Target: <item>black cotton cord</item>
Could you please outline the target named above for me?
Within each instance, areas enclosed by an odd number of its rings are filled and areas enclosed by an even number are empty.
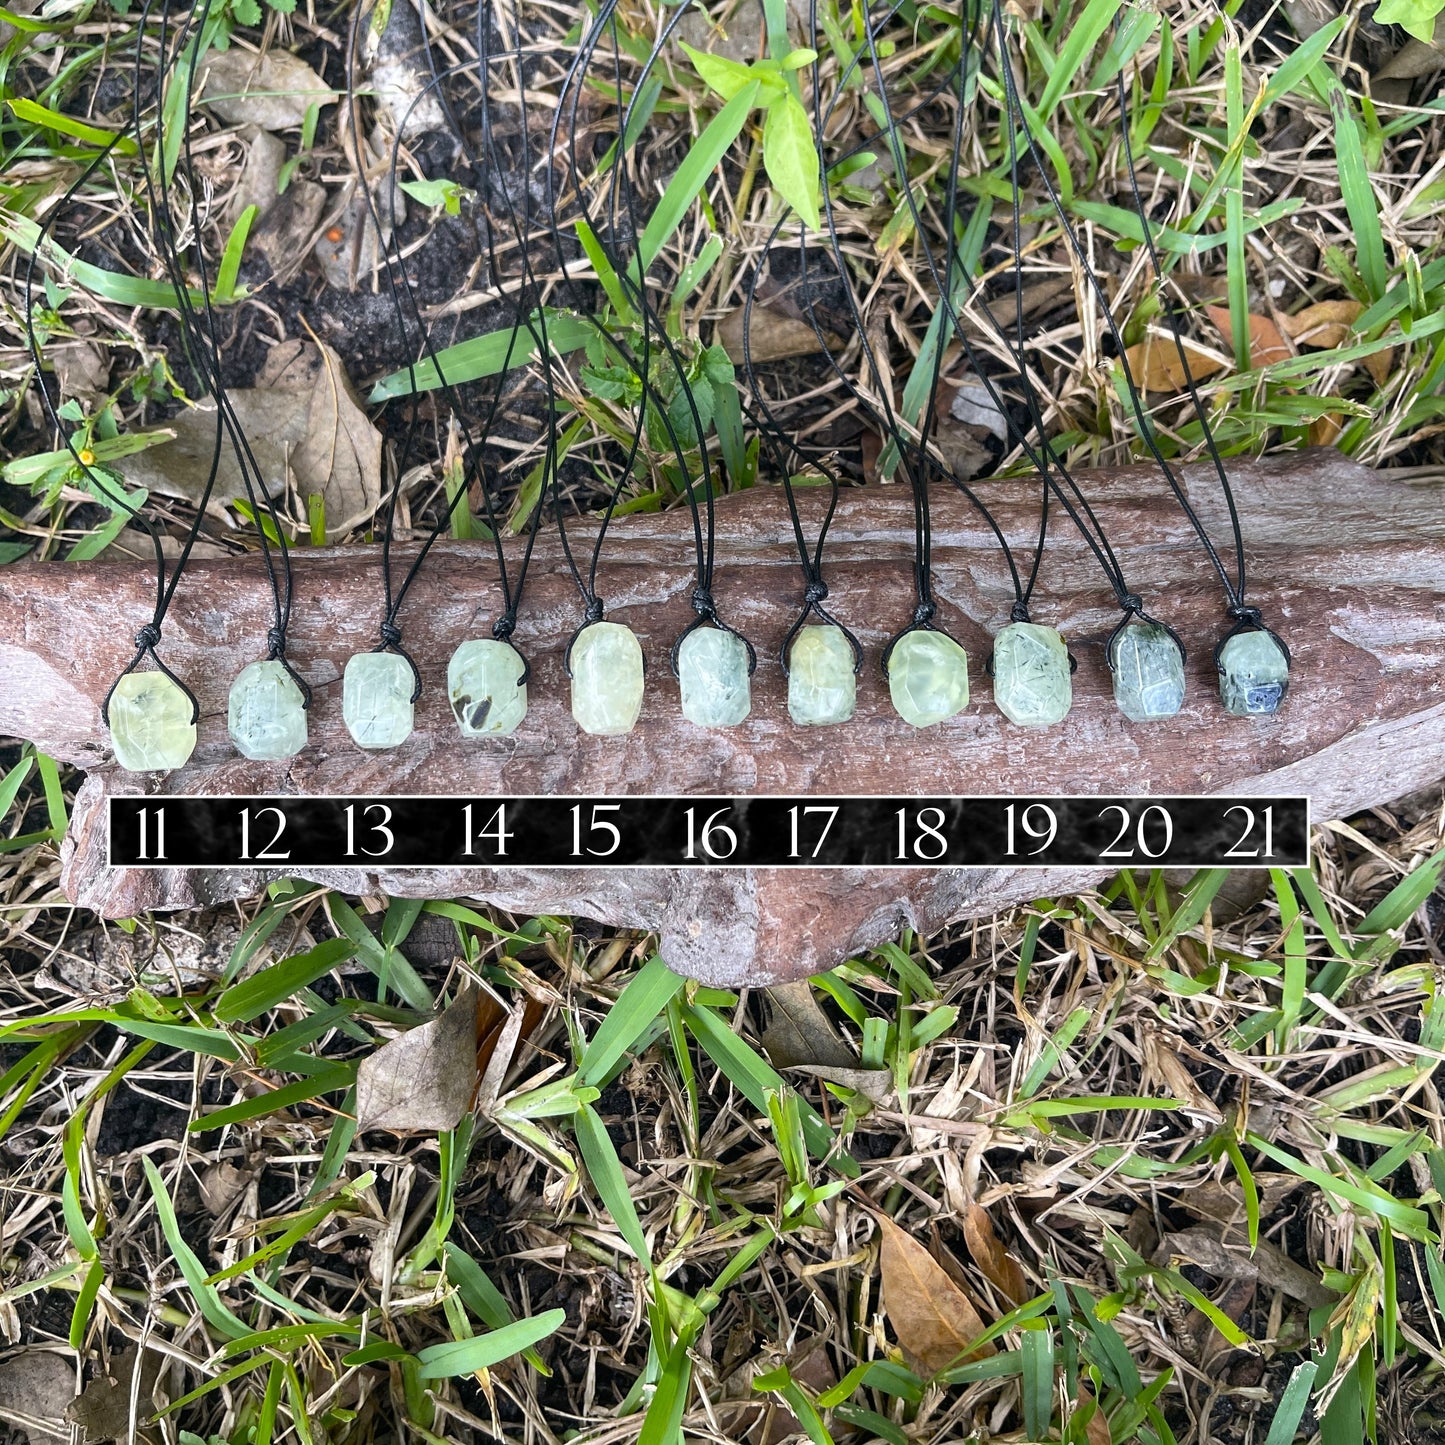
[[[1214,657],[1217,668],[1223,647],[1235,634],[1252,629],[1266,632],[1282,650],[1288,667],[1291,653],[1283,638],[1264,625],[1261,610],[1247,603],[1247,571],[1241,524],[1226,468],[1190,364],[1173,305],[1161,293],[1161,306],[1183,371],[1187,392],[1201,426],[1205,446],[1214,467],[1229,518],[1235,562],[1235,578],[1231,579],[1221,557],[1170,467],[1162,467],[1171,489],[1223,584],[1227,599],[1226,612],[1233,624],[1215,646]],[[1130,131],[1127,89],[1122,66],[1116,80],[1120,114],[1120,133],[1127,174],[1150,263],[1162,293],[1165,276],[1137,175]]]
[[[1233,527],[1239,573],[1239,587],[1233,582],[1181,488],[1161,450],[1127,357],[1127,348],[1099,279],[1088,263],[1086,252],[1065,210],[1030,127],[1022,127],[1025,141],[1047,194],[1074,255],[1078,259],[1116,347],[1131,406],[1143,440],[1195,530],[1223,583],[1229,603],[1227,611],[1235,624],[1214,649],[1216,665],[1225,642],[1242,630],[1265,630],[1259,610],[1248,606],[1244,599],[1243,543],[1232,495],[1196,389],[1191,386],[1191,394],[1217,464]],[[1011,105],[1022,111],[1007,54],[1005,25],[999,0],[992,0],[993,25],[998,39],[1002,82]],[[1126,111],[1120,118],[1125,151],[1145,241],[1157,274],[1162,275],[1149,221],[1134,177]],[[1273,632],[1269,633],[1280,646],[1289,662],[1288,648]],[[1175,340],[1183,356],[1183,346],[1176,329]]]

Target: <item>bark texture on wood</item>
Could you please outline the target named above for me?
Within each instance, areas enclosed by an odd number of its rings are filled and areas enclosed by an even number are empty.
[[[1081,479],[1134,587],[1188,644],[1189,697],[1179,718],[1153,726],[1128,723],[1114,706],[1102,648],[1119,615],[1099,568],[1066,516],[1053,520],[1034,616],[1062,629],[1079,661],[1073,713],[1060,728],[1030,733],[1007,724],[993,704],[982,665],[1013,598],[1001,552],[966,499],[951,487],[933,494],[937,620],[970,651],[975,699],[963,716],[920,733],[893,714],[877,657],[911,613],[912,514],[902,486],[844,492],[825,553],[830,607],[868,649],[855,721],[838,729],[800,729],[789,723],[777,648],[801,605],[801,572],[782,495],[767,486],[719,502],[716,595],[723,614],[758,646],[752,717],[740,728],[707,732],[682,720],[667,653],[691,615],[692,532],[686,511],[620,520],[609,534],[598,581],[610,617],[637,630],[649,662],[648,690],[639,727],[625,739],[580,736],[571,718],[561,650],[579,619],[578,595],[553,540],[539,542],[515,640],[533,665],[529,717],[514,738],[462,742],[446,704],[445,663],[461,639],[487,635],[498,601],[487,544],[443,542],[435,548],[399,619],[425,683],[414,736],[394,753],[357,750],[341,722],[341,673],[348,655],[374,646],[381,604],[377,548],[334,548],[298,556],[291,656],[315,689],[309,748],[283,765],[241,760],[226,739],[226,693],[239,668],[263,654],[270,601],[258,560],[196,562],[188,569],[166,624],[161,654],[201,699],[200,743],[188,768],[160,779],[115,771],[98,709],[148,612],[153,578],[131,564],[0,568],[0,732],[31,738],[50,753],[89,769],[65,851],[65,886],[76,901],[111,917],[244,896],[264,882],[262,872],[130,871],[106,868],[102,801],[111,792],[214,793],[719,794],[1308,793],[1320,818],[1385,801],[1445,776],[1445,490],[1319,452],[1231,465],[1249,547],[1250,597],[1294,651],[1292,692],[1277,718],[1243,721],[1222,712],[1210,654],[1225,625],[1220,584],[1158,472],[1146,467],[1093,472]],[[833,872],[457,869],[329,873],[317,879],[352,891],[486,898],[508,908],[574,913],[662,932],[664,955],[680,970],[721,983],[805,975],[892,935],[905,920],[920,929],[1088,882],[1090,874],[975,870]],[[977,487],[1026,566],[1039,512],[1036,480],[984,482]],[[1229,531],[1209,471],[1185,470],[1191,500],[1222,547]],[[825,494],[799,494],[810,537],[822,516]],[[586,552],[589,533],[580,522],[570,532]]]

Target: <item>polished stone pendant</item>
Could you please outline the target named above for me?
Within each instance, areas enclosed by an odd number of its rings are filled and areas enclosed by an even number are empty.
[[[463,642],[454,652],[448,665],[448,687],[450,703],[462,736],[467,738],[512,734],[522,722],[527,710],[527,688],[523,681],[526,665],[520,654],[507,642],[495,639],[476,639]]]
[[[118,680],[109,700],[108,715],[113,747],[118,765],[131,772],[171,771],[186,764],[198,739],[191,700],[177,682],[161,671],[129,672]]]
[[[302,691],[283,663],[275,658],[249,664],[237,677],[230,690],[228,704],[228,730],[232,741],[242,756],[255,760],[276,761],[294,756],[305,747],[307,740],[307,717]]]
[[[1178,642],[1162,625],[1155,623],[1128,624],[1117,636],[1113,648],[1113,685],[1115,700],[1121,712],[1132,721],[1143,722],[1175,716],[1181,708],[1185,690],[1184,658]]]
[[[639,640],[629,627],[616,623],[601,621],[586,625],[574,638],[570,654],[572,715],[580,728],[591,735],[614,736],[630,733],[640,716],[644,687],[643,655]]]
[[[1007,624],[995,638],[993,654],[994,695],[996,703],[1009,720],[1020,726],[1045,727],[1058,723],[1068,714],[1072,701],[1071,665],[1066,645],[1058,630],[1026,621]]]
[[[415,679],[411,667],[404,658],[387,652],[369,652],[353,655],[346,664],[343,689],[343,719],[354,741],[364,749],[384,749],[398,746],[412,733],[414,721],[414,705],[412,701]]]
[[[1266,631],[1245,631],[1229,637],[1220,650],[1218,660],[1221,699],[1228,712],[1241,716],[1260,716],[1275,713],[1282,703],[1289,680],[1289,662],[1283,648],[1276,638]]]
[[[896,710],[905,721],[918,728],[930,726],[954,716],[967,706],[969,698],[968,663],[966,652],[957,642],[942,632],[918,629],[900,635],[888,656],[888,677],[891,699]]]
[[[729,727],[741,723],[749,714],[751,701],[748,648],[741,636],[718,627],[701,626],[685,635],[677,648],[677,666],[683,715],[689,722],[706,727]]]
[[[845,722],[852,718],[856,704],[856,681],[854,652],[847,636],[837,624],[805,625],[796,634],[789,653],[788,708],[792,720],[799,725],[831,725]]]

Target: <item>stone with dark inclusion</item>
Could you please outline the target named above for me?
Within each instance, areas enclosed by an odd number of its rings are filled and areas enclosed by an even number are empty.
[[[387,652],[368,652],[354,655],[346,663],[343,690],[343,719],[354,741],[364,749],[384,749],[398,746],[412,733],[414,720],[413,691],[416,683],[411,668],[404,658]]]
[[[677,663],[683,716],[689,721],[703,727],[725,727],[739,725],[749,714],[751,701],[748,649],[741,636],[718,627],[701,626],[688,633],[678,646]]]
[[[510,735],[522,723],[527,710],[527,687],[522,681],[525,670],[524,658],[508,643],[498,639],[474,639],[463,642],[454,652],[448,665],[448,686],[450,703],[462,736],[470,738],[492,735]]]
[[[1222,701],[1228,711],[1238,716],[1259,716],[1275,713],[1281,705],[1289,681],[1289,663],[1281,644],[1267,631],[1248,631],[1235,634],[1224,643],[1219,656],[1220,690]]]
[[[586,625],[573,641],[570,660],[572,675],[571,698],[573,717],[584,732],[601,737],[629,734],[640,716],[644,687],[643,655],[639,640],[629,627],[616,623],[601,621]]]
[[[130,672],[118,681],[109,701],[108,716],[115,757],[122,768],[132,772],[169,771],[185,765],[195,746],[197,734],[192,701],[178,683],[162,671]]]
[[[305,747],[307,740],[307,718],[302,691],[283,663],[275,658],[249,664],[237,677],[230,690],[228,702],[228,730],[233,743],[242,756],[255,760],[282,760],[296,755]]]
[[[1119,635],[1114,647],[1113,690],[1120,712],[1133,721],[1143,722],[1175,716],[1181,708],[1185,691],[1184,658],[1178,642],[1162,625],[1155,623],[1139,623],[1127,625]]]
[[[1072,704],[1072,683],[1070,661],[1066,645],[1058,630],[1026,621],[1007,624],[995,638],[993,654],[994,697],[1001,711],[1017,726],[1046,727],[1062,721]]]
[[[804,626],[798,632],[789,650],[788,709],[793,722],[802,725],[831,725],[845,722],[852,718],[856,704],[855,656],[851,645],[841,627],[830,624]]]
[[[966,652],[957,642],[942,632],[919,629],[904,634],[896,641],[888,658],[888,676],[891,700],[900,716],[915,727],[926,727],[946,720],[962,710],[969,701],[968,661]]]

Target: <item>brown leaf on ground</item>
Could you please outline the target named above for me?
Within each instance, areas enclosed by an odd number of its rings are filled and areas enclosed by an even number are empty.
[[[766,989],[770,1012],[769,1023],[763,1035],[763,1043],[769,1059],[776,1068],[785,1068],[798,1065],[814,1065],[835,1068],[857,1068],[858,1056],[842,1039],[819,1005],[807,979]]]
[[[477,1086],[477,1056],[478,990],[469,983],[439,1016],[387,1042],[360,1063],[357,1074],[356,1105],[359,1131],[378,1128],[400,1133],[454,1129],[469,1108]]]
[[[1182,344],[1188,364],[1187,372],[1173,338],[1150,335],[1144,340],[1128,348],[1125,354],[1136,384],[1145,390],[1174,394],[1184,390],[1190,377],[1198,381],[1224,370],[1227,364],[1223,358],[1205,350],[1185,339]]]
[[[1412,37],[1375,73],[1376,80],[1413,80],[1445,69],[1445,17],[1438,17],[1435,22],[1432,40],[1428,42]]]
[[[7,1424],[13,1422],[22,1439],[28,1438],[35,1445],[48,1445],[68,1433],[61,1421],[61,1404],[73,1396],[76,1369],[72,1362],[57,1352],[30,1347],[8,1355],[0,1367],[0,1416]],[[36,1421],[35,1427],[26,1428],[25,1420]]]
[[[134,1439],[144,1442],[160,1440],[160,1430],[141,1429],[132,1436],[131,1396],[135,1390],[138,1421],[144,1422],[154,1411],[153,1395],[163,1358],[154,1348],[146,1350],[142,1359],[140,1347],[133,1344],[112,1360],[108,1371],[100,1371],[66,1408],[66,1419],[79,1426],[83,1445],[93,1445],[105,1441]]]
[[[987,1210],[976,1203],[971,1203],[963,1218],[963,1232],[970,1254],[982,1272],[1011,1306],[1018,1307],[1030,1297],[1027,1284],[1020,1267],[998,1238]]]
[[[1362,358],[1362,364],[1378,388],[1383,389],[1392,375],[1395,347],[1391,346]]]
[[[1311,304],[1294,315],[1283,318],[1282,325],[1291,338],[1299,345],[1320,349],[1332,349],[1343,345],[1351,335],[1353,324],[1364,309],[1363,304],[1352,299],[1337,299]]]
[[[1111,1445],[1112,1438],[1107,1419],[1088,1389],[1081,1383],[1078,1388],[1076,1410],[1081,1412],[1087,1405],[1094,1405],[1094,1410],[1089,1419],[1086,1429],[1088,1445]]]
[[[747,317],[748,351],[752,363],[756,364],[816,353],[821,350],[817,332],[807,319],[787,314],[776,306],[755,303]],[[740,305],[717,322],[715,341],[723,346],[732,360],[740,366],[743,362],[744,309]],[[844,342],[824,326],[823,335],[829,349],[840,350]]]
[[[1248,316],[1250,364],[1252,369],[1259,369],[1290,357],[1293,353],[1287,341],[1274,321],[1268,317],[1252,313]],[[1205,308],[1207,313],[1220,332],[1228,349],[1234,347],[1233,327],[1229,309],[1212,305]]]
[[[1319,417],[1310,424],[1307,435],[1309,446],[1333,446],[1343,429],[1343,420],[1339,415],[1331,413]]]
[[[335,350],[297,339],[276,346],[258,375],[256,387],[229,389],[227,396],[267,490],[277,498],[290,479],[302,497],[318,492],[325,500],[328,531],[340,535],[372,515],[380,499],[382,438],[358,403]],[[199,503],[210,473],[216,443],[217,419],[214,402],[182,410],[169,424],[175,439],[124,459],[119,466],[129,484]],[[223,435],[211,505],[222,506],[247,496],[244,475],[228,438]]]
[[[964,1356],[963,1351],[983,1332],[985,1325],[973,1303],[925,1247],[886,1217],[877,1218],[882,1236],[880,1259],[883,1309],[903,1350],[932,1375],[964,1359],[975,1359],[995,1352],[991,1343]]]
[[[1269,1241],[1261,1239],[1251,1253],[1242,1230],[1233,1237],[1222,1238],[1215,1230],[1203,1225],[1165,1235],[1154,1254],[1154,1263],[1175,1268],[1175,1261],[1186,1261],[1221,1279],[1257,1280],[1312,1308],[1319,1308],[1335,1302],[1335,1295],[1326,1288],[1318,1276],[1296,1262]]]
[[[283,50],[274,49],[261,56],[234,46],[224,51],[212,51],[203,62],[200,100],[231,124],[253,124],[272,132],[301,126],[311,105],[330,106],[340,98],[308,64]]]

